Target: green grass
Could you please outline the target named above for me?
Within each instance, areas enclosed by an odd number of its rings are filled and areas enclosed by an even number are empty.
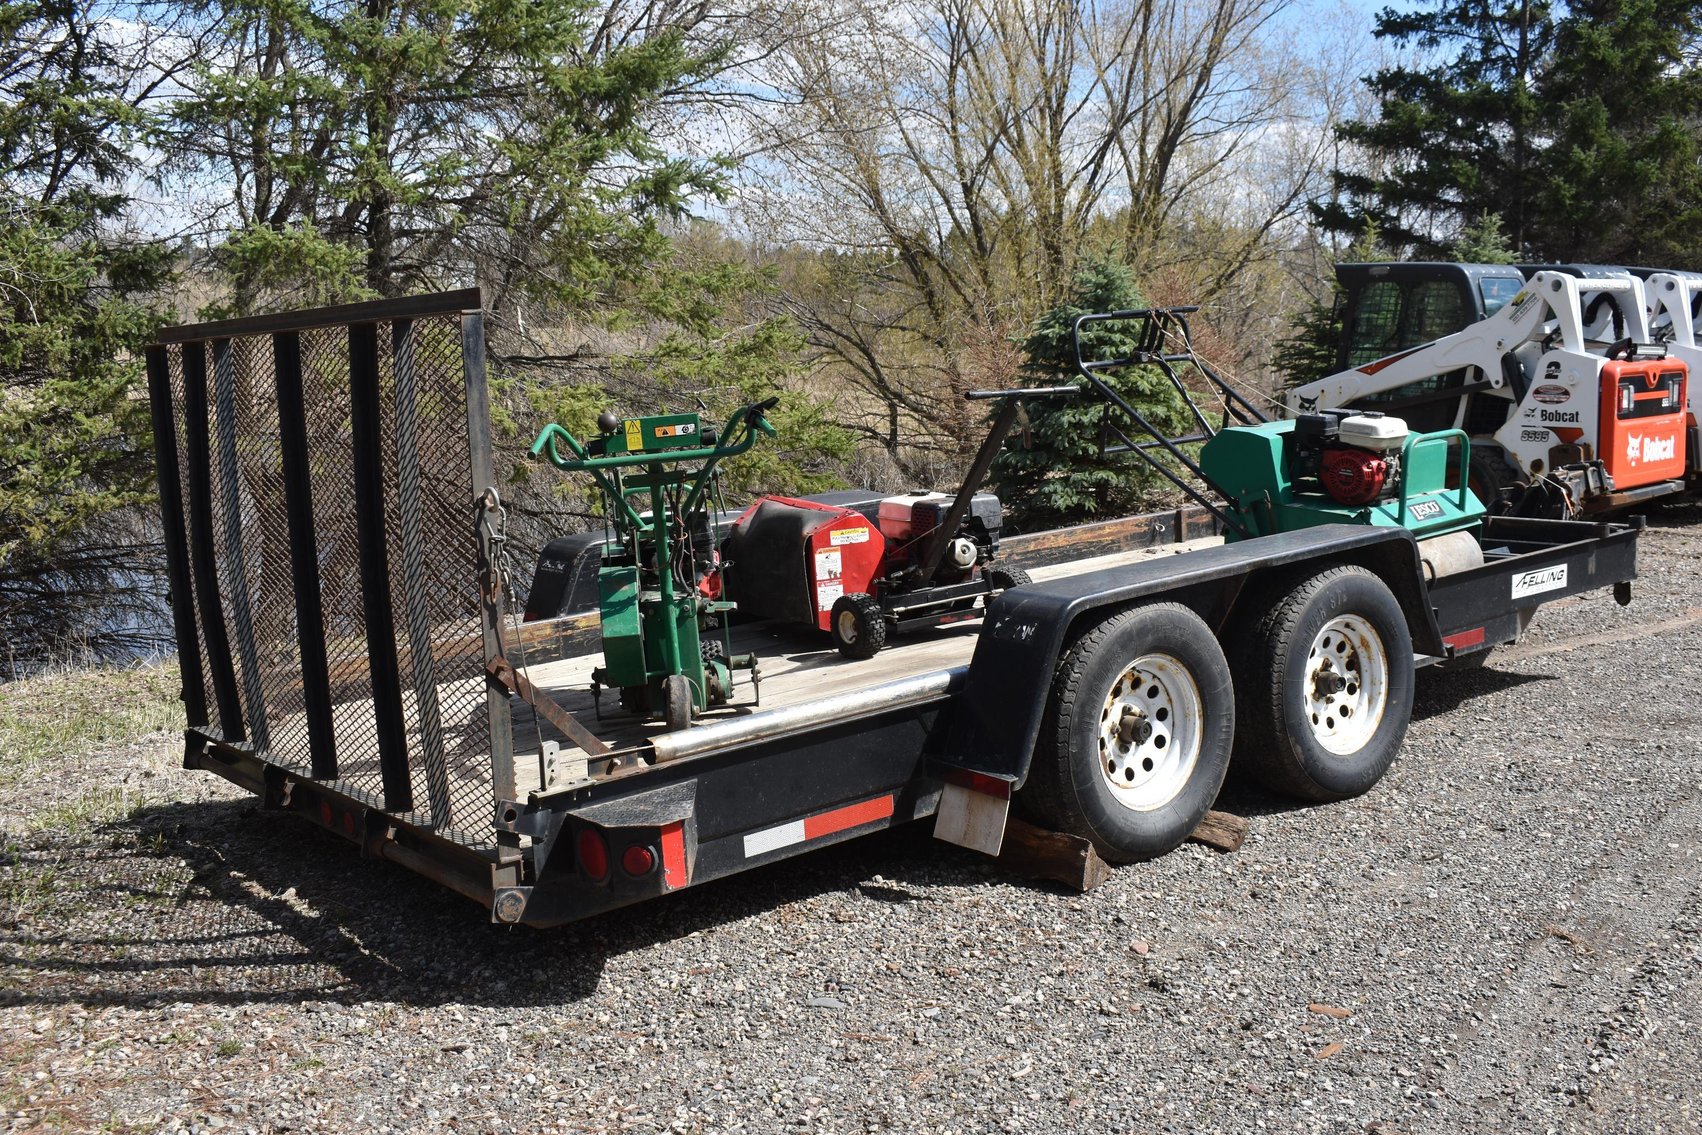
[[[109,747],[158,731],[183,729],[178,670],[175,662],[153,666],[65,671],[0,684],[0,787],[14,783],[34,767],[58,754]]]

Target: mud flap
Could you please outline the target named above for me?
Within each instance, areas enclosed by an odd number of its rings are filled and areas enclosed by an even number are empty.
[[[1014,782],[1013,778],[955,768],[945,768],[942,773],[945,782],[936,814],[934,834],[936,838],[996,857],[1001,850]]]

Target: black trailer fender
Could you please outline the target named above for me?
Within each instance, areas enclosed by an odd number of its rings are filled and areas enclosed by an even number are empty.
[[[993,601],[971,660],[962,695],[955,699],[935,764],[943,779],[990,795],[1001,786],[1006,793],[1024,785],[1059,658],[1071,640],[1107,609],[1160,600],[1190,606],[1222,637],[1236,617],[1303,572],[1339,564],[1356,564],[1372,570],[1389,585],[1406,614],[1416,653],[1442,655],[1441,634],[1425,588],[1417,543],[1406,529],[1327,525],[1254,539],[1026,586],[1002,594]]]

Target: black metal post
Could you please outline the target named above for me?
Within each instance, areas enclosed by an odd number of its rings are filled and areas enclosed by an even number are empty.
[[[180,474],[180,464],[167,353],[164,345],[152,345],[145,350],[170,601],[178,653],[182,697],[189,726],[209,725],[205,680],[195,623],[194,602]]]
[[[414,803],[407,759],[406,736],[390,588],[383,481],[382,416],[377,330],[375,323],[363,322],[349,325],[352,452],[358,547],[369,666],[385,809],[394,812],[413,811]]]
[[[193,341],[182,346],[185,434],[189,473],[188,495],[191,566],[209,668],[219,711],[221,736],[226,742],[239,743],[247,739],[217,574],[212,506],[211,455],[205,343]]]
[[[292,577],[304,703],[312,775],[319,779],[336,779],[339,772],[323,614],[317,543],[314,521],[302,367],[300,332],[284,332],[272,337],[286,518],[290,540]]]

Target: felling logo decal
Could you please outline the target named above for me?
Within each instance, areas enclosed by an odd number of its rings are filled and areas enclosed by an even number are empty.
[[[1533,390],[1531,395],[1534,400],[1547,404],[1558,404],[1570,401],[1571,391],[1563,385],[1549,384],[1537,387]]]
[[[1560,589],[1566,587],[1568,580],[1568,567],[1564,563],[1553,567],[1531,570],[1513,577],[1511,585],[1511,598],[1516,599]]]
[[[1432,501],[1421,501],[1413,503],[1409,510],[1411,516],[1417,520],[1431,519],[1443,515],[1443,509],[1440,503]]]
[[[1626,450],[1627,461],[1632,465],[1656,461],[1671,460],[1676,454],[1676,439],[1670,436],[1662,438],[1639,435],[1628,435]]]

